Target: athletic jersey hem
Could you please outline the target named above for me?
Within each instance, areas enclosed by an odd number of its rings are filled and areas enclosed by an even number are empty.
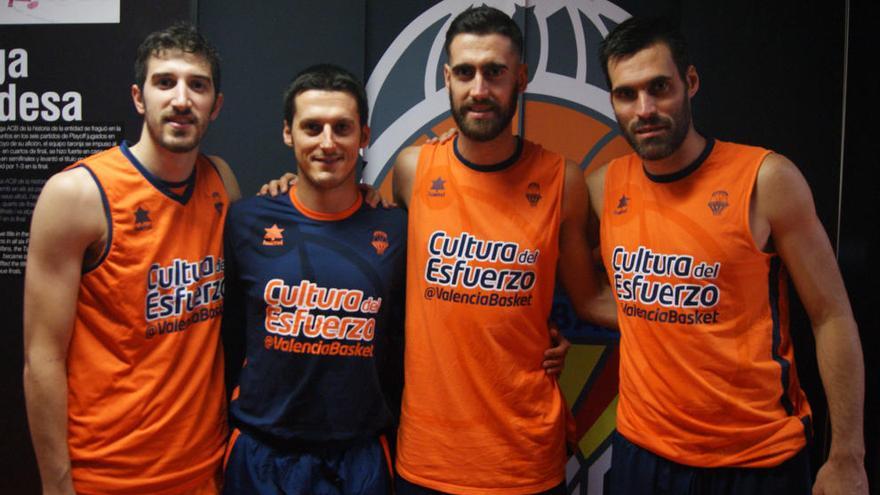
[[[108,493],[124,493],[132,495],[176,495],[198,487],[217,474],[214,472],[206,472],[200,476],[184,484],[176,485],[174,487],[163,490],[158,490],[147,486],[132,488],[125,488],[117,486],[113,487],[103,487],[99,484],[86,483],[85,487],[82,482],[74,482],[75,490],[78,495],[105,495]]]
[[[341,439],[309,440],[294,438],[286,438],[262,431],[242,421],[234,421],[233,427],[257,441],[280,452],[293,453],[319,453],[331,451],[344,451],[381,436],[381,430],[366,433],[360,432],[356,435]]]
[[[480,495],[484,494],[497,495],[528,495],[543,492],[551,489],[559,485],[564,479],[564,475],[554,478],[550,481],[512,487],[493,488],[481,487],[467,487],[424,478],[411,473],[398,463],[396,467],[397,474],[411,483],[416,484],[431,489],[456,495]]]
[[[625,439],[635,445],[667,461],[690,467],[699,468],[771,468],[782,464],[796,455],[808,445],[804,436],[802,445],[789,451],[783,451],[770,456],[743,463],[730,463],[730,464],[714,462],[710,463],[701,463],[689,458],[676,458],[657,452],[653,449],[644,445],[638,441],[634,440],[632,436],[626,434],[618,427],[617,432]]]

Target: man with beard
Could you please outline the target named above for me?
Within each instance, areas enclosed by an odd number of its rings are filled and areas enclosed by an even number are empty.
[[[862,432],[863,366],[858,332],[827,235],[818,221],[808,185],[792,161],[768,150],[705,138],[693,128],[689,102],[699,88],[699,76],[688,60],[686,44],[680,32],[662,20],[633,18],[617,26],[603,42],[601,56],[610,88],[611,102],[622,132],[635,151],[599,169],[588,178],[592,207],[600,221],[602,256],[616,300],[621,334],[620,389],[610,484],[613,494],[684,493],[739,494],[811,493],[807,448],[811,411],[798,382],[788,327],[785,269],[789,273],[812,322],[819,366],[828,399],[832,428],[830,456],[817,475],[813,493],[867,493]]]
[[[210,122],[216,118],[222,106],[219,59],[215,50],[191,25],[179,24],[149,35],[138,49],[131,93],[135,108],[144,119],[140,140],[135,145],[123,144],[87,158],[50,178],[41,193],[33,214],[25,284],[24,332],[25,354],[24,382],[29,422],[44,493],[118,493],[207,494],[219,492],[218,476],[226,439],[222,351],[218,335],[223,295],[222,228],[228,204],[240,195],[233,174],[224,160],[199,154],[199,146]]]
[[[454,19],[445,37],[448,62],[444,69],[452,112],[460,132],[456,139],[402,150],[395,163],[393,185],[396,201],[409,209],[406,317],[405,385],[398,441],[398,494],[433,493],[483,494],[564,493],[565,433],[565,402],[556,381],[540,368],[541,357],[551,338],[547,326],[557,267],[562,281],[582,316],[613,325],[613,310],[603,316],[595,314],[590,297],[597,294],[585,232],[587,193],[580,169],[559,155],[512,134],[511,122],[519,95],[526,89],[527,69],[522,62],[522,34],[513,20],[496,8],[470,8]]]

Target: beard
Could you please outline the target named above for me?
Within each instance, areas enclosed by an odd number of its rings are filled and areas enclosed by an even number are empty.
[[[622,134],[638,156],[644,160],[652,161],[661,160],[669,157],[679,149],[687,135],[691,124],[691,113],[689,99],[685,93],[683,102],[675,112],[668,116],[655,115],[647,119],[641,119],[637,118],[628,125],[623,124],[618,118],[618,123]],[[642,139],[638,138],[637,133],[642,127],[664,126],[668,131],[659,136]]]
[[[198,113],[190,109],[178,110],[174,108],[151,110],[145,94],[143,104],[147,109],[144,115],[144,122],[153,141],[161,147],[173,153],[187,153],[199,147],[201,141],[205,134],[210,118],[206,115],[203,120]],[[192,127],[189,131],[185,130],[177,130],[165,127],[169,122],[180,117],[188,118]],[[216,96],[210,111],[213,112],[217,101]]]
[[[199,146],[203,132],[201,128],[200,123],[196,117],[190,113],[182,112],[175,112],[172,116],[168,117],[164,116],[160,117],[158,122],[152,122],[148,120],[147,128],[150,134],[153,139],[158,145],[167,150],[174,153],[186,153],[195,149]],[[166,129],[165,125],[171,117],[186,115],[193,120],[192,127],[189,134],[185,131],[178,131]]]
[[[451,112],[459,132],[466,137],[475,141],[482,142],[490,141],[500,135],[503,130],[509,126],[516,111],[519,93],[517,86],[512,92],[509,101],[502,105],[492,99],[476,100],[468,98],[460,107],[455,105],[451,92],[449,96]],[[468,119],[467,114],[473,106],[479,106],[495,114],[495,118],[483,119]]]

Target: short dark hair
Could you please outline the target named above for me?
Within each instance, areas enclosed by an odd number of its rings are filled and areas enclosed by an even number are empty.
[[[147,73],[147,65],[149,58],[168,50],[177,50],[201,56],[210,64],[213,85],[215,89],[215,93],[219,94],[221,85],[220,57],[215,47],[208,42],[206,38],[199,33],[195,26],[187,22],[180,21],[162,30],[151,33],[147,36],[138,48],[134,66],[135,82],[142,89],[145,82]]]
[[[283,98],[284,121],[291,126],[295,112],[295,97],[299,94],[309,90],[338,91],[345,92],[351,95],[356,100],[361,126],[366,125],[368,118],[368,106],[366,93],[363,84],[351,73],[341,67],[331,64],[319,64],[307,68],[300,72],[289,85],[285,91]]]
[[[615,27],[602,42],[600,48],[600,58],[609,88],[611,84],[608,65],[611,61],[632,55],[656,43],[664,43],[669,49],[682,81],[686,81],[686,73],[690,64],[686,40],[680,30],[667,19],[660,17],[632,17]]]
[[[451,43],[455,36],[462,34],[472,34],[481,35],[498,34],[509,38],[514,47],[519,58],[522,58],[523,50],[523,34],[514,20],[502,11],[495,8],[483,5],[478,7],[470,7],[455,17],[446,33],[444,48],[448,57]]]

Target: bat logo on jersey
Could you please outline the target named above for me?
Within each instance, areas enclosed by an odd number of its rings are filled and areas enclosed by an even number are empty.
[[[387,233],[379,230],[373,232],[371,245],[373,246],[376,251],[377,255],[383,255],[389,246],[388,237]]]
[[[712,193],[708,206],[714,215],[717,216],[721,214],[725,208],[729,206],[728,199],[728,192],[721,190],[723,191],[716,191]]]
[[[152,225],[151,219],[149,217],[149,211],[140,206],[139,206],[134,213],[135,219],[135,231],[141,231],[151,229]]]
[[[634,251],[627,251],[623,246],[616,246],[612,253],[611,264],[614,271],[614,289],[626,315],[664,323],[697,324],[718,322],[718,310],[711,310],[719,303],[720,289],[712,281],[718,277],[721,263],[698,262],[690,255],[658,253],[641,245]],[[646,309],[642,306],[653,306],[657,309]]]
[[[532,207],[536,207],[538,202],[542,197],[540,193],[540,186],[537,182],[533,182],[528,185],[527,190],[525,196]]]
[[[265,233],[263,241],[263,246],[284,246],[283,232],[285,229],[278,228],[277,224],[274,224],[270,227],[264,228]]]

